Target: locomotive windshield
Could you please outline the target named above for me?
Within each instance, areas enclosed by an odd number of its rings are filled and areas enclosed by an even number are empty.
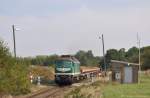
[[[57,62],[56,60],[56,67],[70,67],[72,63],[71,61],[62,60],[58,60]]]

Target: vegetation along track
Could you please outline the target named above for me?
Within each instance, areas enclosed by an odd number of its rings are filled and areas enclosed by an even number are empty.
[[[64,98],[63,97],[64,92],[68,90],[70,87],[71,86],[65,86],[61,87],[52,87],[48,88],[36,93],[31,95],[25,98],[58,98],[56,97],[60,98]]]

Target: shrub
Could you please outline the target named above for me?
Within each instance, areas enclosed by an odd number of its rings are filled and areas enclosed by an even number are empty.
[[[7,46],[6,46],[2,40],[0,40],[0,94],[10,94],[15,95],[28,93],[30,90],[30,85],[29,80],[27,76],[27,72],[28,72],[27,66],[24,66],[26,65],[20,63],[16,63],[16,59],[13,58],[9,52],[9,50]]]

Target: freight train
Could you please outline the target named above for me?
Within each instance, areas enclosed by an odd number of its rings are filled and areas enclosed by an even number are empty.
[[[58,84],[72,84],[72,83],[83,79],[92,77],[98,75],[100,71],[100,68],[96,67],[82,67],[80,66],[80,62],[73,56],[67,55],[63,55],[60,57],[55,62],[55,82]]]

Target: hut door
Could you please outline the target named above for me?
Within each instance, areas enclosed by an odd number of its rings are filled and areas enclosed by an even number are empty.
[[[115,75],[116,82],[117,80],[120,84],[121,80],[121,73],[120,72],[116,72]]]
[[[132,83],[132,67],[128,67],[128,66],[124,68],[124,83]]]

